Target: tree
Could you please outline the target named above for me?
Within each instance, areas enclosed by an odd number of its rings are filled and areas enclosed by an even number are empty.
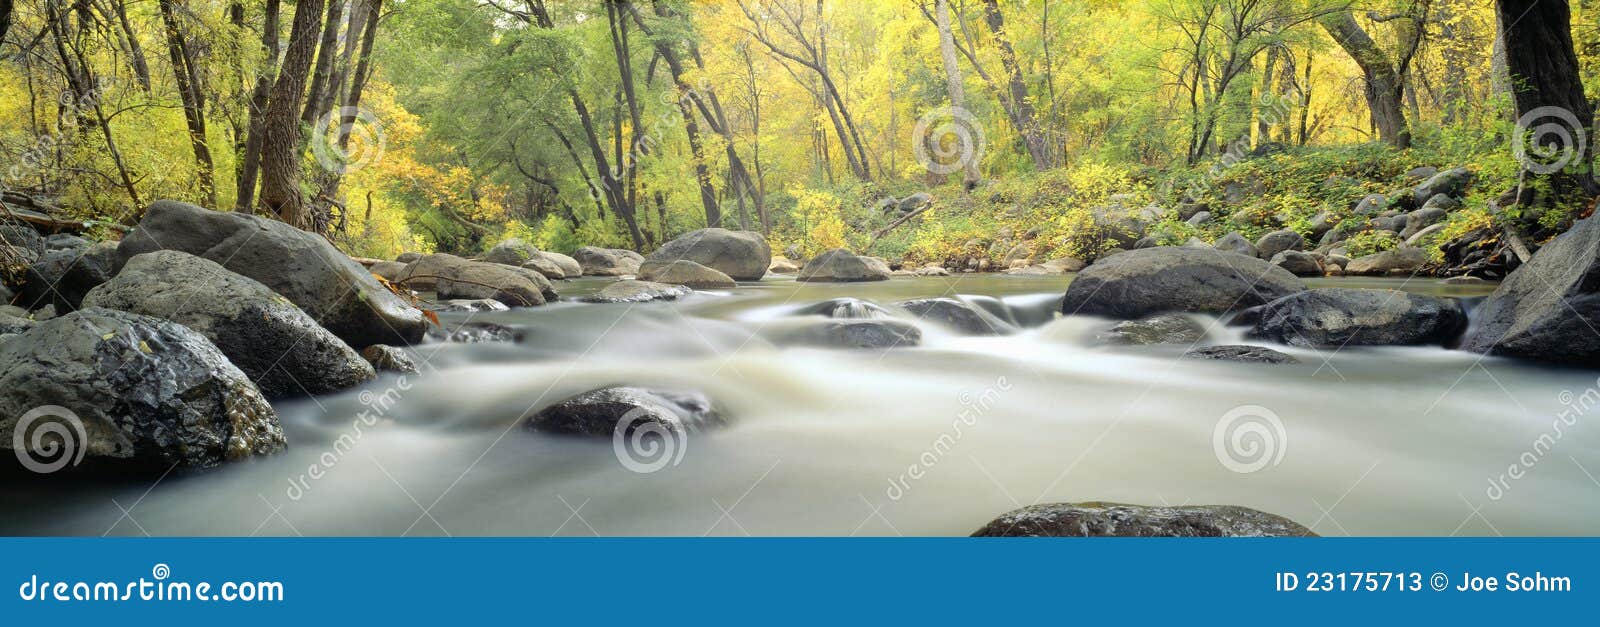
[[[267,106],[276,75],[275,64],[279,54],[280,0],[265,0],[263,19],[261,29],[261,43],[266,64],[258,72],[248,102],[248,124],[245,134],[246,138],[242,147],[236,182],[236,195],[235,212],[252,213],[260,167]],[[238,25],[242,27],[242,9]]]
[[[187,125],[189,138],[197,169],[202,193],[209,207],[216,208],[217,200],[214,179],[214,168],[208,145],[205,111],[205,99],[200,92],[201,83],[198,62],[185,37],[174,8],[175,0],[159,0],[158,4],[165,28],[168,52]]]
[[[944,68],[947,87],[951,107],[958,111],[964,111],[966,106],[961,74],[958,64],[951,24],[950,11],[948,0],[936,0],[936,22],[939,35],[942,64]],[[975,159],[963,158],[963,190],[970,190],[976,186],[979,176]]]
[[[1373,124],[1381,140],[1401,149],[1410,148],[1412,139],[1403,102],[1407,88],[1406,79],[1425,32],[1424,25],[1429,7],[1429,0],[1418,0],[1409,4],[1405,12],[1390,16],[1374,16],[1375,21],[1396,21],[1399,25],[1399,52],[1392,57],[1381,49],[1356,20],[1352,10],[1346,9],[1330,12],[1320,20],[1321,25],[1362,70],[1365,83],[1365,95]]]
[[[301,189],[302,175],[300,163],[302,140],[299,124],[303,94],[317,44],[317,32],[321,24],[322,0],[299,0],[291,27],[290,37],[277,78],[271,90],[263,121],[263,137],[261,149],[261,203],[285,222],[303,228],[313,228],[308,201]]]
[[[1513,138],[1513,142],[1535,142],[1533,147],[1519,146],[1523,168],[1518,194],[1520,203],[1559,204],[1577,196],[1585,199],[1600,194],[1600,182],[1595,179],[1591,147],[1577,143],[1580,137],[1594,137],[1594,110],[1586,99],[1572,37],[1571,11],[1567,0],[1497,0],[1497,9],[1503,32],[1506,67],[1510,75],[1520,131],[1529,135]],[[1532,150],[1534,155],[1560,159],[1552,164],[1527,156]],[[1560,131],[1546,125],[1551,123],[1563,125]]]
[[[8,33],[12,22],[14,10],[13,0],[0,0],[0,43],[3,43],[5,35]]]

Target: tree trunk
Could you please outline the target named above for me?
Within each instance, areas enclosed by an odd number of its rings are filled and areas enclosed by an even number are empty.
[[[126,3],[122,0],[111,0],[111,6],[120,29],[127,43],[130,62],[140,86],[147,94],[151,92],[151,79],[147,61],[141,45],[127,16]],[[11,0],[0,0],[9,6]],[[0,36],[3,36],[3,29],[0,29]]]
[[[287,223],[304,229],[311,225],[307,201],[300,187],[302,175],[300,164],[301,135],[299,126],[302,98],[315,51],[323,6],[322,0],[300,0],[291,26],[291,33],[278,76],[272,88],[264,117],[261,165],[261,203]]]
[[[201,191],[209,208],[217,208],[217,201],[214,180],[214,169],[208,145],[204,109],[205,99],[199,92],[199,78],[193,57],[189,50],[174,9],[174,0],[157,0],[164,24],[168,51],[177,87],[183,107],[190,142],[195,159]]]
[[[266,0],[262,30],[262,45],[265,56],[264,64],[256,80],[248,105],[248,127],[237,178],[235,212],[253,214],[253,205],[260,165],[262,139],[265,123],[265,112],[275,77],[274,69],[279,51],[280,0]]]
[[[13,0],[0,0],[0,43],[3,43],[5,35],[8,33],[13,18],[14,8]]]
[[[959,112],[965,110],[965,100],[961,74],[958,63],[951,25],[951,20],[948,0],[936,0],[936,15],[942,61],[946,76],[947,88],[952,108]],[[962,153],[963,190],[970,190],[975,186],[979,178],[975,160]],[[938,141],[938,138],[930,138],[931,141]]]
[[[352,25],[360,24],[362,28],[359,44],[360,52],[353,72],[348,79],[351,84],[347,95],[341,96],[344,104],[341,108],[336,140],[339,154],[348,156],[351,133],[356,123],[365,85],[370,75],[371,58],[383,0],[367,0],[360,6],[364,14],[359,20],[352,16]],[[336,196],[344,174],[343,169],[330,173],[321,190],[322,196],[330,198]],[[350,45],[358,45],[353,40]]]
[[[1005,32],[1003,16],[999,9],[997,0],[984,0],[983,4],[986,23],[994,38],[1000,54],[1002,66],[1006,73],[1009,93],[1007,111],[1022,138],[1037,171],[1051,168],[1056,166],[1050,153],[1048,142],[1037,121],[1034,107],[1029,97],[1029,92],[1013,47]]]
[[[1546,176],[1549,182],[1547,204],[1557,204],[1600,194],[1600,182],[1595,179],[1589,145],[1577,144],[1580,137],[1594,137],[1594,113],[1585,96],[1571,32],[1570,9],[1567,0],[1497,0],[1500,21],[1507,25],[1504,32],[1506,65],[1511,77],[1518,121],[1518,135],[1512,138],[1522,162],[1525,183],[1519,195],[1519,203],[1532,201],[1533,187],[1526,184],[1527,179]],[[1554,125],[1560,125],[1561,132],[1548,132]]]
[[[1386,55],[1356,21],[1351,10],[1333,12],[1322,19],[1321,24],[1338,44],[1351,56],[1362,70],[1365,78],[1365,94],[1373,123],[1381,140],[1401,149],[1410,148],[1411,136],[1407,123],[1403,101],[1404,85],[1400,72]]]
[[[307,125],[315,124],[319,118],[329,112],[320,107],[325,100],[334,66],[335,57],[338,53],[338,37],[343,18],[343,11],[347,0],[327,0],[327,16],[322,26],[321,40],[318,46],[314,73],[304,109],[301,115],[302,122]]]

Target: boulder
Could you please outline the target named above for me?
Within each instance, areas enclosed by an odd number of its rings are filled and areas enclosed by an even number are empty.
[[[585,246],[574,251],[573,257],[580,265],[582,274],[588,276],[620,276],[633,275],[638,272],[640,262],[635,260],[628,256],[623,254],[621,250]]]
[[[845,249],[834,249],[822,253],[805,264],[797,276],[797,280],[812,282],[851,282],[887,280],[891,271],[886,265],[873,258],[858,256]]]
[[[1323,237],[1337,225],[1331,213],[1327,211],[1321,211],[1313,216],[1308,222],[1308,227],[1312,238],[1320,240]]]
[[[965,335],[1003,335],[1011,333],[1015,330],[1011,325],[997,318],[988,312],[953,298],[932,298],[906,301],[898,305],[919,318],[951,328]]]
[[[1063,300],[1062,313],[1095,315],[1124,319],[1132,319],[1168,312],[1196,312],[1219,313],[1253,307],[1304,289],[1303,282],[1288,272],[1259,259],[1223,251],[1168,247],[1160,247],[1123,253],[1100,261],[1079,274],[1069,286]]]
[[[973,537],[1258,537],[1315,536],[1309,529],[1285,518],[1248,508],[1233,506],[1146,506],[1099,502],[1059,503],[1034,505],[1007,512],[973,533]]]
[[[728,422],[721,411],[704,394],[688,391],[619,386],[597,389],[560,401],[523,419],[523,428],[540,432],[572,435],[614,437],[620,442],[627,437],[639,451],[653,451],[664,443],[643,441],[648,433],[659,437],[680,437],[690,432],[722,426]]]
[[[181,324],[205,336],[241,371],[250,378],[267,398],[283,398],[330,393],[352,387],[375,377],[373,371],[360,355],[291,302],[254,280],[229,271],[218,263],[175,250],[163,250],[132,257],[114,279],[92,290],[84,300],[85,306],[119,310],[164,319]]]
[[[778,344],[833,348],[883,349],[901,347],[913,347],[920,344],[921,332],[917,327],[903,321],[887,319],[853,319],[849,320],[832,320],[779,333],[775,339]]]
[[[680,259],[671,262],[647,261],[640,266],[639,277],[643,280],[672,285],[681,285],[696,289],[723,289],[736,287],[736,282],[726,274],[693,261]]]
[[[1471,173],[1464,168],[1458,167],[1439,172],[1429,177],[1415,188],[1413,197],[1417,205],[1421,205],[1440,193],[1452,197],[1462,197],[1472,178]]]
[[[771,263],[768,268],[768,273],[785,274],[795,274],[800,270],[799,266],[789,259],[783,256],[774,256]]]
[[[1546,244],[1528,261],[1506,276],[1495,291],[1474,312],[1476,323],[1473,333],[1465,341],[1464,348],[1476,352],[1593,368],[1600,365],[1600,335],[1594,331],[1600,327],[1600,231],[1600,218],[1590,217],[1576,222],[1571,229]]]
[[[1429,237],[1441,232],[1445,229],[1445,224],[1439,223],[1435,223],[1419,230],[1409,236],[1404,242],[1405,246],[1420,248]]]
[[[81,458],[88,464],[116,471],[165,471],[177,467],[191,470],[278,452],[287,446],[277,415],[250,380],[201,334],[177,323],[121,311],[87,308],[37,325],[0,346],[0,431],[18,436],[0,438],[0,447],[13,450],[17,458],[60,468]],[[49,424],[21,424],[40,416],[28,412],[54,405],[74,414],[76,420],[59,416],[55,426],[68,435],[64,440],[23,436],[25,432],[51,428]],[[20,442],[27,450],[14,450]]]
[[[369,272],[391,282],[398,280],[402,275],[408,265],[397,261],[381,261],[374,264],[368,268]]]
[[[1256,246],[1247,240],[1243,235],[1236,231],[1232,231],[1217,239],[1214,243],[1214,249],[1225,251],[1249,257],[1258,257],[1258,251]]]
[[[405,264],[408,264],[419,259],[423,256],[421,253],[413,252],[404,252],[397,256],[394,261]]]
[[[528,261],[521,264],[522,268],[534,271],[550,280],[558,280],[565,279],[566,275],[563,269],[552,260],[541,255],[536,255]]]
[[[1258,258],[1270,260],[1278,253],[1290,250],[1301,250],[1304,246],[1304,240],[1302,236],[1293,230],[1284,229],[1267,233],[1260,238],[1255,245]]]
[[[720,228],[707,228],[692,231],[676,238],[662,246],[646,258],[645,262],[668,263],[679,260],[691,261],[719,272],[738,281],[758,281],[766,272],[772,261],[772,255],[769,245],[760,233],[749,231],[732,231]]]
[[[1218,345],[1191,349],[1181,356],[1186,359],[1192,359],[1273,364],[1294,364],[1299,363],[1298,359],[1280,351],[1265,347],[1245,345]]]
[[[415,361],[407,351],[400,348],[384,345],[371,345],[361,351],[360,356],[367,361],[374,370],[384,372],[393,372],[403,374],[419,374],[419,369]]]
[[[1436,194],[1420,207],[1420,209],[1441,209],[1447,211],[1452,211],[1458,209],[1463,206],[1463,202],[1454,197],[1444,194]]]
[[[1438,168],[1429,166],[1421,166],[1407,171],[1404,176],[1407,181],[1413,183],[1419,183],[1432,177],[1439,172]]]
[[[83,248],[59,249],[46,252],[26,270],[24,282],[14,302],[29,310],[51,305],[59,312],[68,312],[79,308],[85,295],[93,288],[112,278],[120,262],[116,242],[106,242]]]
[[[562,272],[563,278],[570,279],[579,277],[583,275],[583,270],[581,265],[577,260],[570,256],[549,251],[541,251],[540,256],[557,266]]]
[[[1186,315],[1178,314],[1162,314],[1135,320],[1120,322],[1095,337],[1102,344],[1115,345],[1192,344],[1199,342],[1206,337],[1206,330],[1203,325]]]
[[[1402,246],[1395,249],[1352,259],[1344,266],[1345,275],[1380,276],[1399,272],[1404,273],[1412,273],[1420,269],[1427,261],[1426,253],[1422,249],[1408,246]]]
[[[66,249],[77,249],[86,248],[94,244],[90,241],[76,235],[62,233],[50,235],[44,239],[44,246],[46,251]]]
[[[447,268],[436,284],[436,292],[441,299],[494,299],[512,307],[530,307],[543,305],[549,300],[554,300],[555,293],[548,280],[537,272],[523,268],[491,263],[467,261]]]
[[[934,276],[949,276],[948,270],[936,264],[930,264],[914,271],[916,275],[925,277]],[[1042,268],[1044,266],[1037,266]]]
[[[417,258],[410,262],[400,274],[396,282],[402,284],[405,288],[423,291],[432,291],[436,289],[439,278],[448,274],[449,270],[457,266],[468,263],[466,259],[447,253],[436,253]]]
[[[22,333],[33,327],[36,323],[33,319],[23,316],[16,315],[12,312],[0,312],[0,335],[12,335]]]
[[[831,318],[842,319],[865,319],[888,318],[893,317],[886,309],[873,303],[854,298],[845,297],[830,300],[800,308],[795,311],[793,315],[819,315]]]
[[[511,238],[498,243],[485,253],[482,258],[484,262],[515,266],[520,266],[540,256],[540,251],[532,244],[517,238]]]
[[[1386,209],[1388,205],[1388,196],[1381,194],[1370,194],[1360,199],[1353,209],[1353,213],[1357,216],[1374,216]]]
[[[429,324],[422,312],[383,286],[363,267],[336,249],[327,239],[281,222],[234,212],[216,212],[178,201],[157,201],[148,208],[138,226],[122,240],[117,252],[123,262],[137,255],[161,249],[177,250],[217,262],[229,270],[258,281],[297,305],[319,323],[354,348],[379,343],[410,343],[420,340]]]
[[[1257,321],[1248,336],[1296,346],[1316,347],[1333,346],[1443,344],[1451,342],[1466,328],[1466,314],[1457,300],[1383,289],[1324,288],[1304,291],[1266,304],[1253,313]]]
[[[584,302],[599,303],[638,303],[661,300],[672,300],[692,294],[693,290],[684,286],[634,280],[622,280],[610,284],[595,294],[582,298]]]
[[[1271,258],[1270,263],[1287,271],[1299,277],[1315,277],[1323,275],[1323,268],[1314,255],[1305,252],[1293,250],[1287,250],[1276,254]]]
[[[1401,238],[1409,238],[1425,228],[1441,222],[1446,219],[1447,213],[1445,209],[1434,207],[1425,207],[1406,214],[1404,226],[1400,232]]]
[[[1200,211],[1184,221],[1191,226],[1200,226],[1205,224],[1213,219],[1213,214],[1209,211]]]

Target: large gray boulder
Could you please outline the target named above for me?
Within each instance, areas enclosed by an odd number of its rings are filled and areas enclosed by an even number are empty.
[[[1095,315],[1123,319],[1133,319],[1166,312],[1194,312],[1219,313],[1254,307],[1305,289],[1301,280],[1284,270],[1259,259],[1224,251],[1174,247],[1159,247],[1125,252],[1101,260],[1077,275],[1065,294],[1061,311],[1066,314]]]
[[[1400,246],[1398,248],[1353,259],[1345,266],[1344,273],[1350,275],[1379,276],[1391,274],[1409,274],[1419,271],[1427,262],[1426,252],[1419,248],[1408,246]]]
[[[276,221],[234,212],[217,212],[175,201],[157,201],[147,209],[139,225],[123,239],[117,250],[123,263],[137,255],[164,249],[178,250],[214,261],[231,271],[253,279],[294,303],[327,329],[355,348],[380,343],[410,343],[420,340],[429,324],[422,312],[378,283],[368,270],[336,249],[325,238]]]
[[[1258,257],[1257,247],[1237,231],[1232,231],[1218,238],[1214,243],[1215,249],[1229,252],[1249,257]]]
[[[571,279],[579,277],[583,275],[583,270],[581,264],[573,257],[562,254],[549,251],[541,251],[540,256],[554,264],[560,268],[565,278]]]
[[[643,280],[673,285],[680,285],[696,289],[725,289],[737,286],[734,279],[719,271],[689,260],[680,259],[668,262],[649,260],[642,264],[639,271],[639,278]]]
[[[1528,261],[1505,278],[1492,295],[1474,311],[1475,328],[1463,347],[1476,352],[1587,367],[1600,366],[1600,291],[1600,218],[1590,217],[1578,221],[1571,229],[1545,245]]]
[[[374,264],[368,268],[369,272],[391,282],[398,280],[401,276],[408,264],[397,261],[381,261]]]
[[[115,242],[105,242],[86,247],[56,249],[46,252],[26,270],[24,282],[15,299],[16,304],[30,310],[53,305],[58,312],[72,311],[80,307],[84,296],[94,287],[110,279],[120,263]]]
[[[919,318],[950,328],[964,335],[1006,335],[1014,332],[1015,328],[1005,321],[982,309],[953,298],[930,298],[901,302],[900,306]]]
[[[521,264],[520,267],[532,270],[551,280],[559,280],[567,278],[564,270],[555,262],[551,259],[542,255],[533,255],[529,260]]]
[[[665,244],[646,258],[646,264],[655,263],[662,264],[680,260],[691,261],[723,273],[737,281],[758,281],[767,271],[773,258],[769,245],[760,233],[749,231],[732,231],[720,228],[707,228],[689,232]]]
[[[540,251],[532,244],[517,238],[511,238],[498,243],[483,255],[482,261],[492,263],[515,266],[521,266],[540,255]]]
[[[630,438],[637,443],[639,451],[654,450],[646,437],[681,437],[690,432],[722,426],[728,422],[722,411],[716,407],[708,397],[699,392],[620,386],[594,390],[560,401],[525,418],[522,423],[524,428],[540,432],[573,435]]]
[[[1270,259],[1270,263],[1300,277],[1315,277],[1323,275],[1323,267],[1316,257],[1309,253],[1295,250],[1286,250],[1276,254]]]
[[[1250,314],[1257,321],[1248,336],[1298,346],[1318,347],[1329,346],[1441,344],[1453,341],[1466,327],[1466,314],[1457,300],[1382,289],[1324,288],[1305,291],[1271,302]]]
[[[1280,252],[1292,250],[1301,250],[1304,246],[1304,239],[1300,234],[1292,230],[1285,229],[1267,233],[1260,238],[1255,245],[1258,258],[1270,260]]]
[[[1097,342],[1112,345],[1194,344],[1205,338],[1206,330],[1204,326],[1187,315],[1179,314],[1161,314],[1137,320],[1123,321],[1096,335]]]
[[[88,308],[46,321],[0,345],[0,431],[19,436],[0,438],[0,447],[34,464],[64,467],[81,457],[85,464],[115,470],[151,470],[159,472],[174,468],[202,468],[281,451],[287,445],[276,413],[246,376],[201,334],[178,323],[121,311]],[[52,427],[66,438],[33,437]],[[53,423],[36,422],[44,415],[56,415]],[[59,407],[41,414],[35,410],[49,406]],[[59,415],[70,411],[76,420]],[[35,422],[21,425],[24,417]],[[19,441],[25,450],[14,450]]]
[[[1446,209],[1435,207],[1425,207],[1406,214],[1404,226],[1400,232],[1400,237],[1408,239],[1423,229],[1447,219],[1447,213]]]
[[[1467,187],[1471,183],[1472,177],[1471,173],[1464,168],[1458,167],[1436,173],[1417,186],[1414,190],[1414,199],[1417,205],[1422,205],[1435,196],[1441,194],[1453,197],[1462,197]]]
[[[973,537],[1256,537],[1315,536],[1309,529],[1288,519],[1256,510],[1237,506],[1199,506],[1159,507],[1100,502],[1037,504],[1007,512],[973,533]]]
[[[806,263],[797,276],[797,281],[814,282],[858,282],[887,280],[891,274],[887,265],[873,258],[856,255],[848,250],[842,248],[825,251]]]
[[[451,269],[470,262],[466,259],[449,253],[435,253],[413,259],[400,273],[396,281],[406,288],[421,291],[431,291],[436,289],[439,278],[448,274]]]
[[[374,377],[374,371],[360,355],[293,304],[256,281],[226,270],[220,264],[179,251],[165,250],[134,256],[116,277],[91,291],[84,301],[84,306],[114,309],[175,321],[204,335],[270,399],[329,393],[355,386]]]
[[[440,299],[493,299],[512,307],[528,307],[539,306],[558,297],[549,280],[537,272],[529,269],[493,263],[469,261],[446,268],[434,287]]]
[[[582,275],[589,276],[620,276],[637,274],[642,260],[637,260],[625,253],[632,252],[619,249],[609,249],[586,246],[575,250],[572,256],[580,265]]]

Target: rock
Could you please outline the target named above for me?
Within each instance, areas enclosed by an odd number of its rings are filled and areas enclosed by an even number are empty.
[[[11,335],[23,333],[34,326],[37,323],[33,320],[24,316],[19,316],[9,312],[0,312],[0,335]]]
[[[1201,214],[1207,214],[1208,218],[1210,213],[1208,205],[1202,203],[1184,202],[1178,204],[1176,208],[1177,216],[1179,220],[1190,221],[1191,225],[1194,217]]]
[[[1600,219],[1589,217],[1577,221],[1571,229],[1546,244],[1528,261],[1509,274],[1492,294],[1474,312],[1475,328],[1463,347],[1475,352],[1593,368],[1600,364],[1600,335],[1593,330],[1600,327],[1600,285],[1594,277],[1600,276]]]
[[[941,266],[935,264],[931,264],[914,271],[919,276],[948,276],[949,272]]]
[[[1369,194],[1361,199],[1353,209],[1353,213],[1357,216],[1362,216],[1375,215],[1383,211],[1388,205],[1388,197],[1382,194]]]
[[[365,268],[336,249],[324,237],[303,231],[281,222],[234,212],[215,212],[185,203],[159,200],[147,209],[138,227],[124,237],[117,250],[122,261],[163,248],[177,250],[217,262],[232,272],[254,279],[294,303],[319,323],[354,348],[379,343],[411,343],[421,339],[429,324],[422,312],[379,284]]]
[[[1261,260],[1229,252],[1171,247],[1161,247],[1123,253],[1100,261],[1079,274],[1069,286],[1063,300],[1062,313],[1096,315],[1122,319],[1134,319],[1154,314],[1180,311],[1218,313],[1256,306],[1304,289],[1303,282],[1288,272]]]
[[[1135,242],[1132,248],[1136,250],[1138,249],[1151,248],[1156,247],[1159,242],[1158,237],[1148,235]]]
[[[19,437],[0,438],[0,447],[15,450],[14,442],[41,449],[16,452],[36,462],[66,463],[62,440],[23,439],[20,420],[28,412],[44,406],[60,406],[76,415],[77,424],[54,423],[78,432],[66,440],[87,463],[109,469],[163,472],[174,467],[203,468],[284,450],[286,443],[277,415],[248,378],[202,335],[178,323],[121,311],[87,308],[37,325],[0,346],[0,430]],[[35,429],[49,427],[35,422]]]
[[[784,248],[783,256],[789,259],[797,261],[803,261],[805,258],[802,250],[798,244],[790,244]]]
[[[1301,250],[1304,246],[1304,238],[1293,230],[1284,229],[1267,233],[1260,238],[1255,245],[1258,258],[1270,260],[1280,252],[1291,250]]]
[[[1425,207],[1406,214],[1404,225],[1400,233],[1401,238],[1410,238],[1422,229],[1442,222],[1446,217],[1447,213],[1445,209]]]
[[[858,299],[845,297],[834,299],[803,307],[795,311],[793,315],[819,315],[831,318],[842,319],[868,319],[889,318],[893,316],[886,309],[873,303]]]
[[[416,252],[405,252],[397,256],[394,261],[405,264],[408,264],[421,258],[423,255]]]
[[[1344,272],[1349,275],[1380,276],[1396,272],[1410,273],[1419,270],[1427,261],[1426,253],[1420,248],[1402,246],[1396,249],[1352,259],[1344,266]]]
[[[757,281],[765,274],[772,261],[771,249],[761,233],[749,231],[732,231],[720,228],[707,228],[689,232],[665,244],[650,255],[645,261],[662,263],[680,260],[687,260],[715,270],[737,281]]]
[[[1112,345],[1192,344],[1200,341],[1206,337],[1205,327],[1188,316],[1180,314],[1162,314],[1137,320],[1119,322],[1107,330],[1097,335],[1096,339],[1101,343]]]
[[[406,268],[407,264],[396,261],[381,261],[374,264],[368,268],[369,272],[391,282],[398,280]]]
[[[510,310],[507,305],[496,300],[487,298],[483,299],[463,299],[447,300],[443,302],[424,304],[424,308],[437,312],[464,312],[471,313]]]
[[[952,298],[931,298],[901,302],[900,306],[919,318],[954,329],[965,335],[1003,335],[1012,333],[1015,329],[1005,322],[982,310]]]
[[[561,270],[563,278],[570,279],[579,277],[584,274],[581,264],[573,257],[562,254],[549,251],[541,251],[539,256],[552,263]]]
[[[529,261],[540,257],[540,251],[532,244],[517,238],[511,238],[497,244],[484,254],[482,262],[495,263],[513,266],[521,266]]]
[[[1369,223],[1372,229],[1376,230],[1393,232],[1397,234],[1405,228],[1405,223],[1406,219],[1404,215],[1395,215],[1391,216],[1382,216],[1371,219]]]
[[[106,242],[86,248],[52,250],[45,253],[27,269],[24,282],[14,302],[30,310],[52,304],[58,312],[69,312],[79,308],[85,295],[93,288],[110,279],[115,273],[119,262],[116,242]]]
[[[438,280],[435,288],[439,297],[445,299],[474,299],[491,298],[512,307],[530,307],[544,305],[555,292],[548,280],[537,272],[523,268],[491,263],[467,261],[447,268]]]
[[[1064,257],[1047,261],[1041,265],[1048,269],[1060,274],[1073,273],[1080,272],[1088,266],[1088,263],[1080,259],[1071,257]]]
[[[1191,226],[1200,226],[1210,222],[1213,218],[1212,212],[1208,211],[1200,211],[1184,221]]]
[[[887,319],[853,319],[849,320],[833,320],[780,333],[776,341],[781,344],[833,348],[881,349],[901,347],[913,347],[920,344],[921,332],[917,327],[903,321]]]
[[[1404,243],[1406,246],[1420,248],[1427,239],[1435,234],[1444,231],[1445,224],[1436,223],[1421,229],[1409,236]]]
[[[48,250],[47,239],[31,226],[25,223],[6,221],[8,222],[0,222],[0,239],[13,248],[31,253],[31,259],[35,259]]]
[[[1425,203],[1436,195],[1443,194],[1453,197],[1461,197],[1472,180],[1472,175],[1464,168],[1458,167],[1438,172],[1430,177],[1415,188],[1413,197],[1418,205]]]
[[[1405,179],[1409,182],[1417,183],[1423,181],[1432,177],[1439,172],[1438,168],[1429,166],[1422,166],[1407,171],[1404,175]]]
[[[65,249],[77,249],[86,248],[94,244],[90,241],[76,235],[68,234],[54,234],[44,238],[44,247],[46,251],[60,250]]]
[[[609,387],[590,391],[558,402],[525,418],[522,423],[524,428],[541,432],[574,435],[615,437],[620,444],[627,437],[639,451],[650,451],[666,444],[643,440],[648,434],[660,438],[680,437],[690,432],[722,426],[728,421],[705,395],[697,392],[630,387]]]
[[[408,352],[400,348],[384,345],[371,345],[361,351],[360,356],[366,360],[374,370],[384,372],[392,372],[404,374],[418,374],[419,370],[415,361]]]
[[[621,250],[585,246],[574,251],[573,258],[580,264],[583,276],[623,276],[637,274],[640,262],[622,254]]]
[[[549,280],[559,280],[567,278],[564,271],[555,263],[549,259],[539,255],[536,255],[528,261],[522,264],[521,268],[534,271]]]
[[[599,303],[639,303],[660,300],[672,300],[692,294],[693,290],[684,286],[666,284],[635,280],[622,280],[608,285],[597,293],[583,298],[584,302]]]
[[[175,250],[163,250],[132,257],[114,279],[92,290],[84,300],[84,306],[119,310],[177,322],[203,335],[260,389],[261,393],[269,399],[325,394],[353,387],[375,377],[372,370],[359,354],[293,304],[255,280],[230,272],[218,263]]]
[[[1321,211],[1315,215],[1309,220],[1308,225],[1311,235],[1313,239],[1320,239],[1333,229],[1336,225],[1330,212],[1326,211]]]
[[[887,280],[890,271],[886,265],[872,258],[858,256],[845,249],[834,249],[825,252],[806,263],[797,276],[797,280],[811,282],[850,282]]]
[[[1324,275],[1322,266],[1312,254],[1294,250],[1288,250],[1276,254],[1268,263],[1281,268],[1299,277],[1315,277]]]
[[[640,266],[639,277],[643,280],[672,285],[681,285],[696,289],[724,289],[736,287],[735,281],[726,274],[693,261],[680,259],[671,262],[647,261]]]
[[[1248,363],[1284,364],[1295,364],[1300,362],[1290,355],[1270,348],[1246,345],[1219,345],[1193,349],[1184,353],[1183,358],[1194,359],[1229,361]]]
[[[1215,249],[1230,252],[1249,257],[1258,257],[1258,251],[1255,245],[1250,242],[1241,234],[1237,231],[1232,231],[1217,239],[1214,244]]]
[[[933,200],[932,196],[925,192],[916,192],[898,201],[898,211],[903,214],[912,212],[932,202]]]
[[[1187,248],[1210,249],[1214,248],[1211,245],[1196,237],[1191,237],[1182,245]]]
[[[430,327],[427,336],[430,340],[441,342],[466,343],[503,342],[512,343],[523,341],[525,335],[520,329],[489,322],[476,321],[463,323],[451,328]]]
[[[1444,194],[1436,194],[1425,202],[1420,209],[1441,209],[1447,211],[1452,211],[1458,209],[1463,206],[1462,202],[1454,197]]]
[[[1315,536],[1309,529],[1285,518],[1248,508],[1233,506],[1202,506],[1158,507],[1099,502],[1042,504],[1025,507],[1002,515],[972,534],[976,537],[1260,537]]]
[[[1248,336],[1296,346],[1313,347],[1334,346],[1444,344],[1451,342],[1466,328],[1467,316],[1458,301],[1385,289],[1322,288],[1300,292],[1264,305],[1257,313],[1258,321]]]
[[[1323,262],[1325,269],[1336,268],[1342,272],[1351,260],[1343,255],[1330,253],[1325,257]]]
[[[470,262],[466,259],[447,253],[436,253],[417,258],[408,264],[400,274],[396,282],[402,284],[405,288],[423,291],[432,291],[436,289],[439,278],[447,275],[452,268]]]
[[[800,268],[794,262],[783,256],[774,256],[768,268],[768,273],[785,274],[794,274],[798,272]]]

